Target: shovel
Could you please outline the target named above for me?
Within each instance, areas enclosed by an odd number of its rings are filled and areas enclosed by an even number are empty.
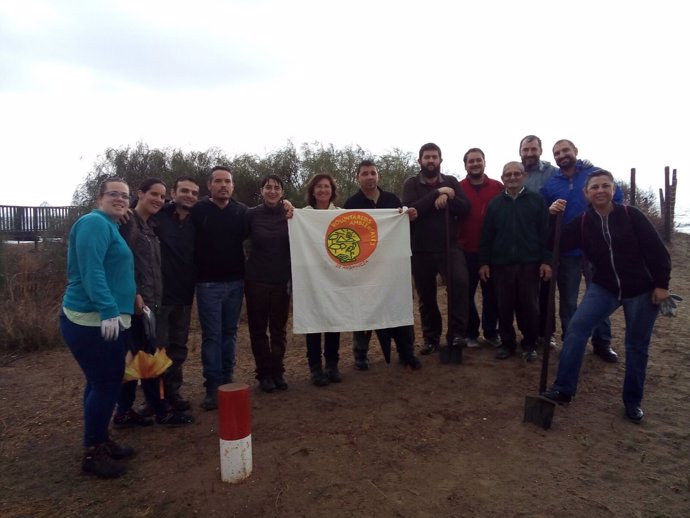
[[[440,362],[443,364],[462,364],[462,346],[454,346],[452,343],[451,322],[452,314],[452,277],[451,254],[451,231],[449,207],[446,203],[445,212],[445,229],[446,251],[446,279],[447,305],[447,325],[448,329],[447,338],[447,345],[440,348]]]
[[[549,338],[554,332],[555,300],[556,281],[558,272],[561,226],[563,213],[559,212],[556,217],[555,226],[555,235],[554,239],[552,273],[549,289],[549,293],[547,309],[545,340],[542,362],[539,389],[540,394],[546,390],[550,347],[548,342]],[[546,430],[550,428],[556,404],[555,402],[539,395],[536,396],[526,396],[523,422],[531,422],[541,427]]]

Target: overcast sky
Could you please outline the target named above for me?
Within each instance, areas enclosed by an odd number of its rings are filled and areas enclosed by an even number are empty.
[[[628,181],[630,167],[637,167],[640,187],[661,187],[665,164],[678,169],[680,200],[690,197],[688,139],[690,118],[687,16],[680,13],[681,2],[662,0],[654,2],[558,1],[368,1],[255,0],[239,1],[115,0],[0,0],[0,142],[2,173],[1,205],[68,204],[74,190],[106,148],[146,143],[152,147],[178,147],[186,151],[219,147],[230,155],[246,152],[263,154],[293,141],[359,145],[379,155],[395,147],[416,153],[422,143],[434,140],[443,150],[445,172],[465,176],[461,157],[469,147],[481,147],[487,154],[487,174],[498,178],[503,163],[518,158],[518,143],[525,134],[535,133],[544,140],[544,159],[552,161],[551,147],[558,138],[572,139],[584,157]]]

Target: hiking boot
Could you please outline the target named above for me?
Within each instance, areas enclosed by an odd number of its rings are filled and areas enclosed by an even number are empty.
[[[200,406],[205,410],[209,411],[214,410],[218,408],[217,395],[215,391],[207,393],[205,397]]]
[[[123,475],[126,471],[125,466],[113,460],[109,454],[104,444],[90,447],[85,450],[82,462],[82,471],[86,473],[94,475],[100,478],[117,478]]]
[[[103,447],[110,458],[118,460],[124,459],[130,457],[135,453],[134,449],[129,446],[120,444],[114,441],[109,437],[103,445]]]
[[[439,345],[436,343],[427,342],[421,347],[420,354],[425,355],[429,355],[437,351],[438,351]]]
[[[195,422],[194,416],[190,415],[183,412],[175,411],[171,411],[166,414],[162,416],[156,416],[156,424],[174,427],[184,426]]]
[[[178,392],[173,392],[167,396],[168,402],[173,409],[179,411],[185,411],[190,410],[191,406],[190,402],[182,397]]]
[[[338,383],[342,381],[342,376],[338,368],[337,362],[327,362],[326,366],[325,373],[329,381],[334,383]]]
[[[277,390],[282,391],[283,391],[288,389],[288,385],[285,379],[283,374],[280,374],[273,377],[273,381]]]
[[[329,378],[324,372],[321,365],[318,365],[310,368],[311,374],[311,380],[314,385],[320,387],[325,386],[329,384]]]
[[[142,416],[130,408],[128,411],[120,415],[116,414],[113,418],[113,427],[117,429],[140,426],[149,426],[153,424],[153,420]]]
[[[259,378],[259,384],[260,388],[263,392],[270,393],[274,392],[276,390],[276,386],[272,378],[266,376]]]

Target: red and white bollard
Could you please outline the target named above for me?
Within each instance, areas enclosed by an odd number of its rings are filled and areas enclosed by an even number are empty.
[[[222,481],[232,483],[239,482],[249,477],[252,471],[251,419],[250,412],[249,385],[242,383],[231,383],[223,385],[218,388],[218,406],[221,474]]]

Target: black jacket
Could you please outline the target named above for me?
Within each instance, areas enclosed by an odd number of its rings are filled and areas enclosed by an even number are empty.
[[[344,205],[344,209],[389,209],[402,207],[402,204],[399,198],[393,193],[377,188],[379,191],[379,197],[376,203],[365,196],[361,189],[347,200]]]

